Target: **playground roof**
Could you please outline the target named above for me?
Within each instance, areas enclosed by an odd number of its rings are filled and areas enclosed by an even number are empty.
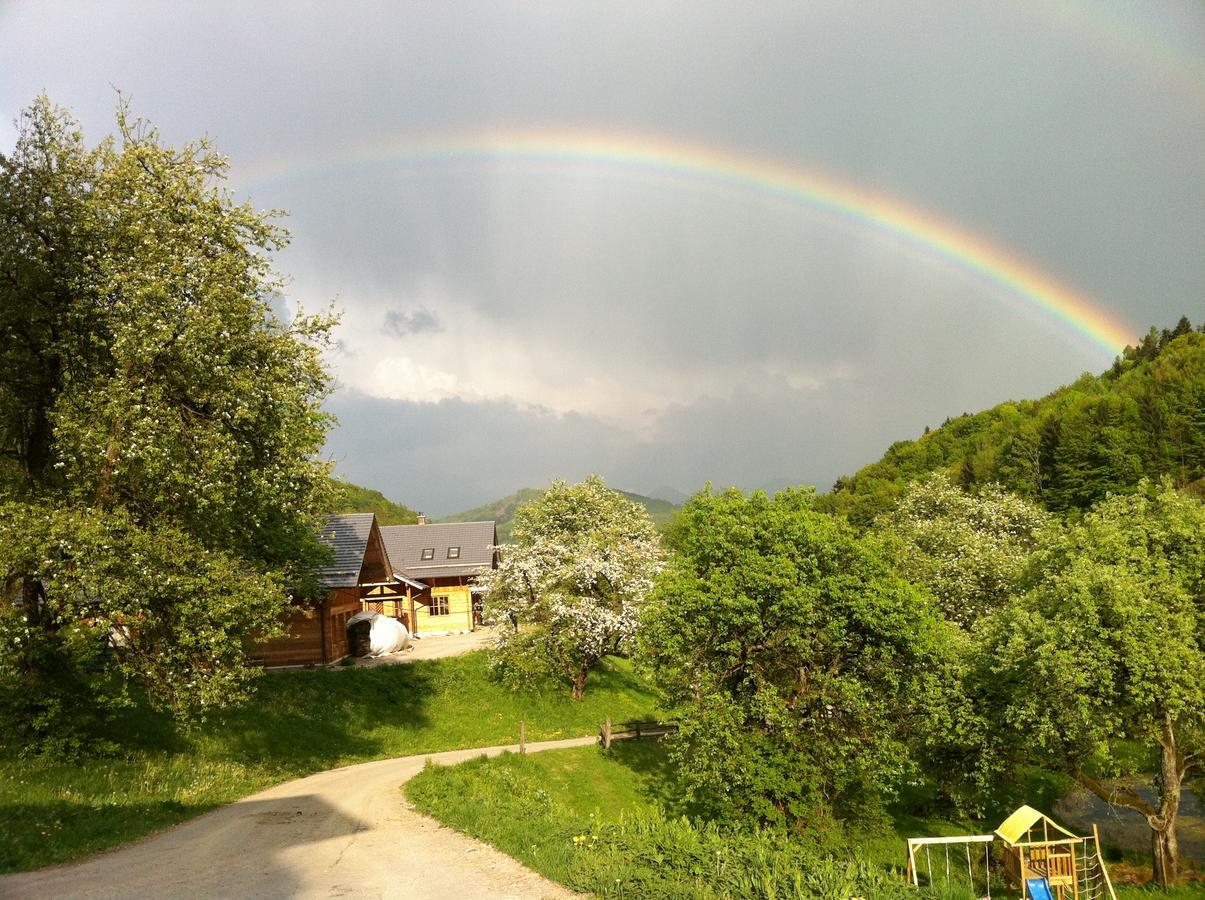
[[[1060,826],[1049,817],[1037,810],[1025,805],[1013,812],[994,832],[1008,844],[1019,844],[1030,829],[1035,825],[1044,820],[1048,826],[1068,837],[1078,837]]]

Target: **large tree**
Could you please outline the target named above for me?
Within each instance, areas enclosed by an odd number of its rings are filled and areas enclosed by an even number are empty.
[[[1003,610],[986,629],[980,687],[984,708],[997,712],[996,738],[1001,761],[1025,760],[1065,771],[1106,801],[1139,810],[1151,828],[1154,876],[1161,885],[1174,883],[1179,867],[1177,821],[1183,781],[1205,762],[1205,505],[1164,484],[1160,488],[1145,482],[1134,495],[1111,496],[1039,555],[1034,583],[1016,602]],[[1141,772],[1152,772],[1153,799],[1136,789]],[[1145,751],[1136,761],[1134,746]]]
[[[542,495],[516,511],[512,543],[506,546],[500,565],[482,583],[487,610],[513,624],[511,631],[504,633],[496,650],[500,659],[521,665],[535,657],[570,682],[573,696],[582,698],[589,672],[605,655],[625,649],[634,635],[643,603],[662,564],[661,542],[645,508],[606,486],[602,478],[594,474],[578,485],[555,480]]]
[[[157,556],[165,567],[229,568],[259,579],[246,604],[226,604],[215,579],[205,588],[236,634],[248,634],[248,623],[262,623],[265,597],[278,610],[288,601],[282,583],[299,587],[318,556],[316,514],[329,505],[330,481],[317,457],[330,419],[320,409],[330,384],[321,354],[334,320],[328,315],[282,317],[275,311],[281,283],[268,258],[287,238],[268,215],[236,202],[221,185],[227,162],[205,140],[165,147],[155,130],[118,107],[115,135],[89,147],[71,117],[42,97],[22,114],[15,150],[0,157],[0,450],[5,459],[0,489],[8,499],[0,517],[8,535],[53,521],[63,541],[59,550],[31,562],[18,541],[0,541],[0,573],[7,596],[49,642],[82,615],[90,622],[120,622],[126,633],[104,659],[142,653],[141,665],[121,670],[145,682],[154,698],[178,710],[218,701],[220,692],[160,690],[170,681],[163,668],[179,661],[163,641],[188,647],[183,619],[172,629],[151,629],[140,605],[164,590],[160,573],[119,558],[132,546],[149,547],[168,533],[181,535],[177,557]],[[35,678],[36,654],[24,653],[5,676]],[[73,575],[91,566],[103,572],[104,597]],[[232,674],[240,665],[231,653],[217,652],[210,668]],[[92,540],[99,527],[123,534],[121,541]],[[206,650],[198,645],[191,665],[200,672]],[[136,647],[153,633],[154,653]],[[104,614],[80,607],[86,597]]]
[[[856,816],[881,808],[881,798],[913,767],[909,736],[927,732],[919,724],[942,705],[942,667],[951,633],[929,596],[900,578],[873,538],[857,538],[845,524],[816,510],[812,493],[796,489],[771,497],[732,490],[717,494],[708,489],[689,500],[671,531],[672,556],[650,599],[639,640],[643,654],[673,702],[682,704],[681,731],[671,752],[695,800],[726,816],[785,825],[831,815]]]

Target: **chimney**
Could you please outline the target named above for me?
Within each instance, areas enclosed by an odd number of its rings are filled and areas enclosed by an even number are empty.
[[[419,512],[417,515],[417,524],[422,525],[427,524],[427,518],[425,513]]]

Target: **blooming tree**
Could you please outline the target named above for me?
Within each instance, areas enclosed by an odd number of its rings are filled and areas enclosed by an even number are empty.
[[[42,97],[23,113],[14,150],[0,159],[0,377],[0,716],[20,725],[36,724],[39,740],[64,725],[76,697],[95,700],[117,681],[137,681],[150,700],[184,718],[237,698],[246,675],[244,644],[269,631],[290,600],[286,586],[304,589],[323,553],[317,538],[319,515],[331,506],[328,467],[318,459],[331,418],[321,409],[331,383],[322,355],[335,320],[330,314],[279,316],[275,303],[282,284],[269,259],[288,237],[267,214],[235,202],[221,184],[227,161],[204,140],[171,147],[119,105],[116,134],[89,148],[71,117]]]
[[[481,585],[488,609],[510,623],[512,628],[499,639],[495,657],[502,665],[527,666],[540,663],[570,681],[574,698],[582,698],[589,672],[605,655],[626,649],[634,638],[642,606],[664,561],[659,537],[645,509],[607,487],[600,476],[591,476],[577,486],[555,480],[542,496],[516,512],[513,544],[506,547],[499,567],[486,575]]]
[[[1052,517],[1035,505],[994,485],[987,485],[975,494],[965,493],[943,473],[912,485],[894,510],[877,520],[877,531],[900,542],[896,555],[900,571],[913,582],[931,591],[946,618],[966,628],[1003,604],[1039,543],[1039,535],[1053,524]]]

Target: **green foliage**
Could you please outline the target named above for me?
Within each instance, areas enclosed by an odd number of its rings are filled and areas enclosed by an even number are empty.
[[[379,525],[401,525],[417,523],[417,513],[408,507],[390,500],[378,491],[356,485],[350,482],[335,480],[334,485],[334,497],[331,513],[374,512]]]
[[[606,660],[596,671],[592,690],[582,703],[571,700],[559,685],[548,683],[517,695],[493,681],[483,652],[459,657],[389,666],[272,673],[256,682],[254,695],[241,705],[221,711],[182,734],[174,731],[170,718],[139,702],[118,712],[101,733],[119,752],[83,763],[17,758],[6,745],[0,755],[0,872],[61,862],[132,840],[284,780],[343,765],[396,756],[517,742],[519,720],[524,720],[529,742],[592,734],[607,715],[634,720],[656,719],[659,696],[623,659]]]
[[[617,742],[608,754],[592,747],[482,758],[448,768],[431,766],[406,785],[407,796],[422,811],[448,825],[486,841],[548,877],[576,889],[607,897],[862,898],[942,898],[972,900],[983,895],[984,881],[978,856],[975,860],[975,890],[970,890],[962,866],[953,866],[949,882],[940,873],[929,886],[923,861],[920,888],[905,886],[903,872],[905,837],[980,833],[984,824],[901,817],[893,831],[866,832],[756,829],[711,824],[682,815],[679,775],[658,741]],[[1186,900],[1205,896],[1205,885],[1183,886],[1161,895]],[[1151,896],[1146,889],[1118,884],[1119,898]],[[1002,893],[1000,861],[993,862],[992,893]],[[943,868],[935,851],[935,872]]]
[[[897,507],[876,522],[876,531],[889,541],[899,541],[892,549],[901,571],[912,583],[926,588],[937,600],[945,618],[969,629],[983,616],[1004,605],[1038,545],[1043,530],[1054,526],[1051,516],[1029,502],[994,485],[985,485],[973,496],[952,483],[947,475],[940,473],[910,485]]]
[[[999,714],[994,733],[999,758],[1023,758],[1068,772],[1110,801],[1132,806],[1145,813],[1158,834],[1174,831],[1182,780],[1201,765],[1205,742],[1205,505],[1164,483],[1160,488],[1143,482],[1137,493],[1110,497],[1039,554],[1028,591],[984,628],[978,689],[985,707]],[[1146,748],[1157,767],[1154,804],[1126,790],[1106,788],[1098,779],[1132,769],[1132,742]],[[1167,877],[1174,877],[1175,861],[1169,858]]]
[[[499,543],[507,544],[511,542],[515,515],[519,508],[541,496],[544,489],[523,488],[518,491],[499,500],[453,515],[443,517],[438,521],[447,522],[496,521]],[[679,508],[668,501],[619,490],[622,496],[645,507],[653,523],[660,531],[664,531],[672,521]]]
[[[98,711],[113,701],[115,683],[137,681],[154,707],[169,710],[181,719],[202,716],[217,706],[243,698],[252,672],[245,660],[245,646],[256,636],[276,631],[283,586],[275,576],[259,574],[232,555],[206,549],[184,532],[164,524],[152,530],[138,527],[120,510],[105,515],[13,503],[0,505],[0,571],[23,573],[19,603],[0,607],[0,719],[9,735],[36,749],[77,749],[96,714],[80,708],[94,702]]]
[[[857,538],[845,524],[816,510],[810,492],[791,490],[770,498],[760,492],[747,497],[734,489],[718,495],[707,489],[687,502],[671,535],[676,554],[655,587],[640,636],[641,654],[683,713],[673,752],[692,797],[722,818],[782,824],[824,821],[829,816],[865,821],[881,811],[882,801],[912,768],[911,737],[925,733],[932,714],[945,706],[944,672],[952,636],[929,597],[896,575],[873,539]]]
[[[317,536],[318,517],[332,505],[326,465],[317,460],[331,418],[320,409],[331,383],[321,357],[334,321],[330,315],[279,317],[272,307],[281,283],[268,258],[287,238],[268,216],[233,200],[220,184],[228,163],[205,140],[164,147],[156,131],[118,106],[116,135],[89,149],[71,117],[42,97],[23,113],[14,152],[0,158],[0,335],[0,453],[7,461],[0,497],[16,501],[0,513],[0,574],[6,634],[23,642],[19,653],[7,646],[0,695],[33,704],[21,732],[47,749],[57,728],[70,747],[68,720],[82,716],[70,695],[93,696],[95,711],[103,710],[114,681],[138,680],[153,700],[185,718],[238,699],[247,677],[241,646],[253,633],[271,631],[288,601],[285,585],[303,592],[324,554]]]
[[[490,653],[490,669],[499,682],[514,691],[526,690],[558,677],[557,665],[550,647],[550,642],[543,628],[534,627],[507,633],[503,639],[496,642]]]
[[[542,495],[517,511],[513,543],[497,567],[478,580],[489,613],[514,627],[499,638],[495,660],[500,672],[513,668],[512,681],[522,680],[527,669],[552,668],[566,679],[576,697],[582,697],[589,671],[606,655],[626,651],[638,624],[640,608],[663,561],[659,539],[644,509],[608,488],[599,476],[591,476],[577,486],[556,480]]]
[[[23,465],[26,489],[80,507],[125,508],[138,523],[170,521],[212,546],[271,564],[291,564],[316,546],[314,511],[328,505],[326,467],[315,460],[330,420],[319,408],[331,384],[320,355],[334,321],[327,315],[279,320],[270,304],[280,284],[266,256],[284,244],[285,233],[247,205],[236,205],[218,184],[227,162],[205,141],[165,148],[155,131],[118,108],[118,140],[107,139],[90,151],[68,115],[41,98],[24,114],[16,149],[0,161],[0,205],[13,228],[4,230],[0,259],[19,275],[0,286],[8,355],[0,360],[0,408],[7,409],[0,444]],[[32,380],[27,369],[33,356],[44,371]]]
[[[907,484],[943,471],[963,487],[976,488],[993,482],[1054,512],[1083,512],[1111,493],[1134,491],[1142,478],[1170,477],[1178,487],[1205,479],[1205,335],[1183,327],[1183,322],[1175,329],[1151,335],[1137,348],[1127,348],[1111,370],[1095,378],[1089,374],[1037,401],[1008,402],[974,415],[962,415],[912,441],[901,441],[891,446],[881,460],[837,481],[831,494],[819,500],[823,509],[843,514],[859,527],[868,527],[876,517],[888,511],[904,493]]]
[[[1202,740],[1205,710],[1205,506],[1165,486],[1136,494],[1112,497],[1050,547],[1041,550],[1031,589],[1011,608],[1004,610],[987,635],[995,679],[1009,688],[1002,716],[1019,727],[1046,752],[1076,768],[1125,748],[1115,740],[1123,736],[1153,746],[1161,740],[1167,713],[1184,740]]]

